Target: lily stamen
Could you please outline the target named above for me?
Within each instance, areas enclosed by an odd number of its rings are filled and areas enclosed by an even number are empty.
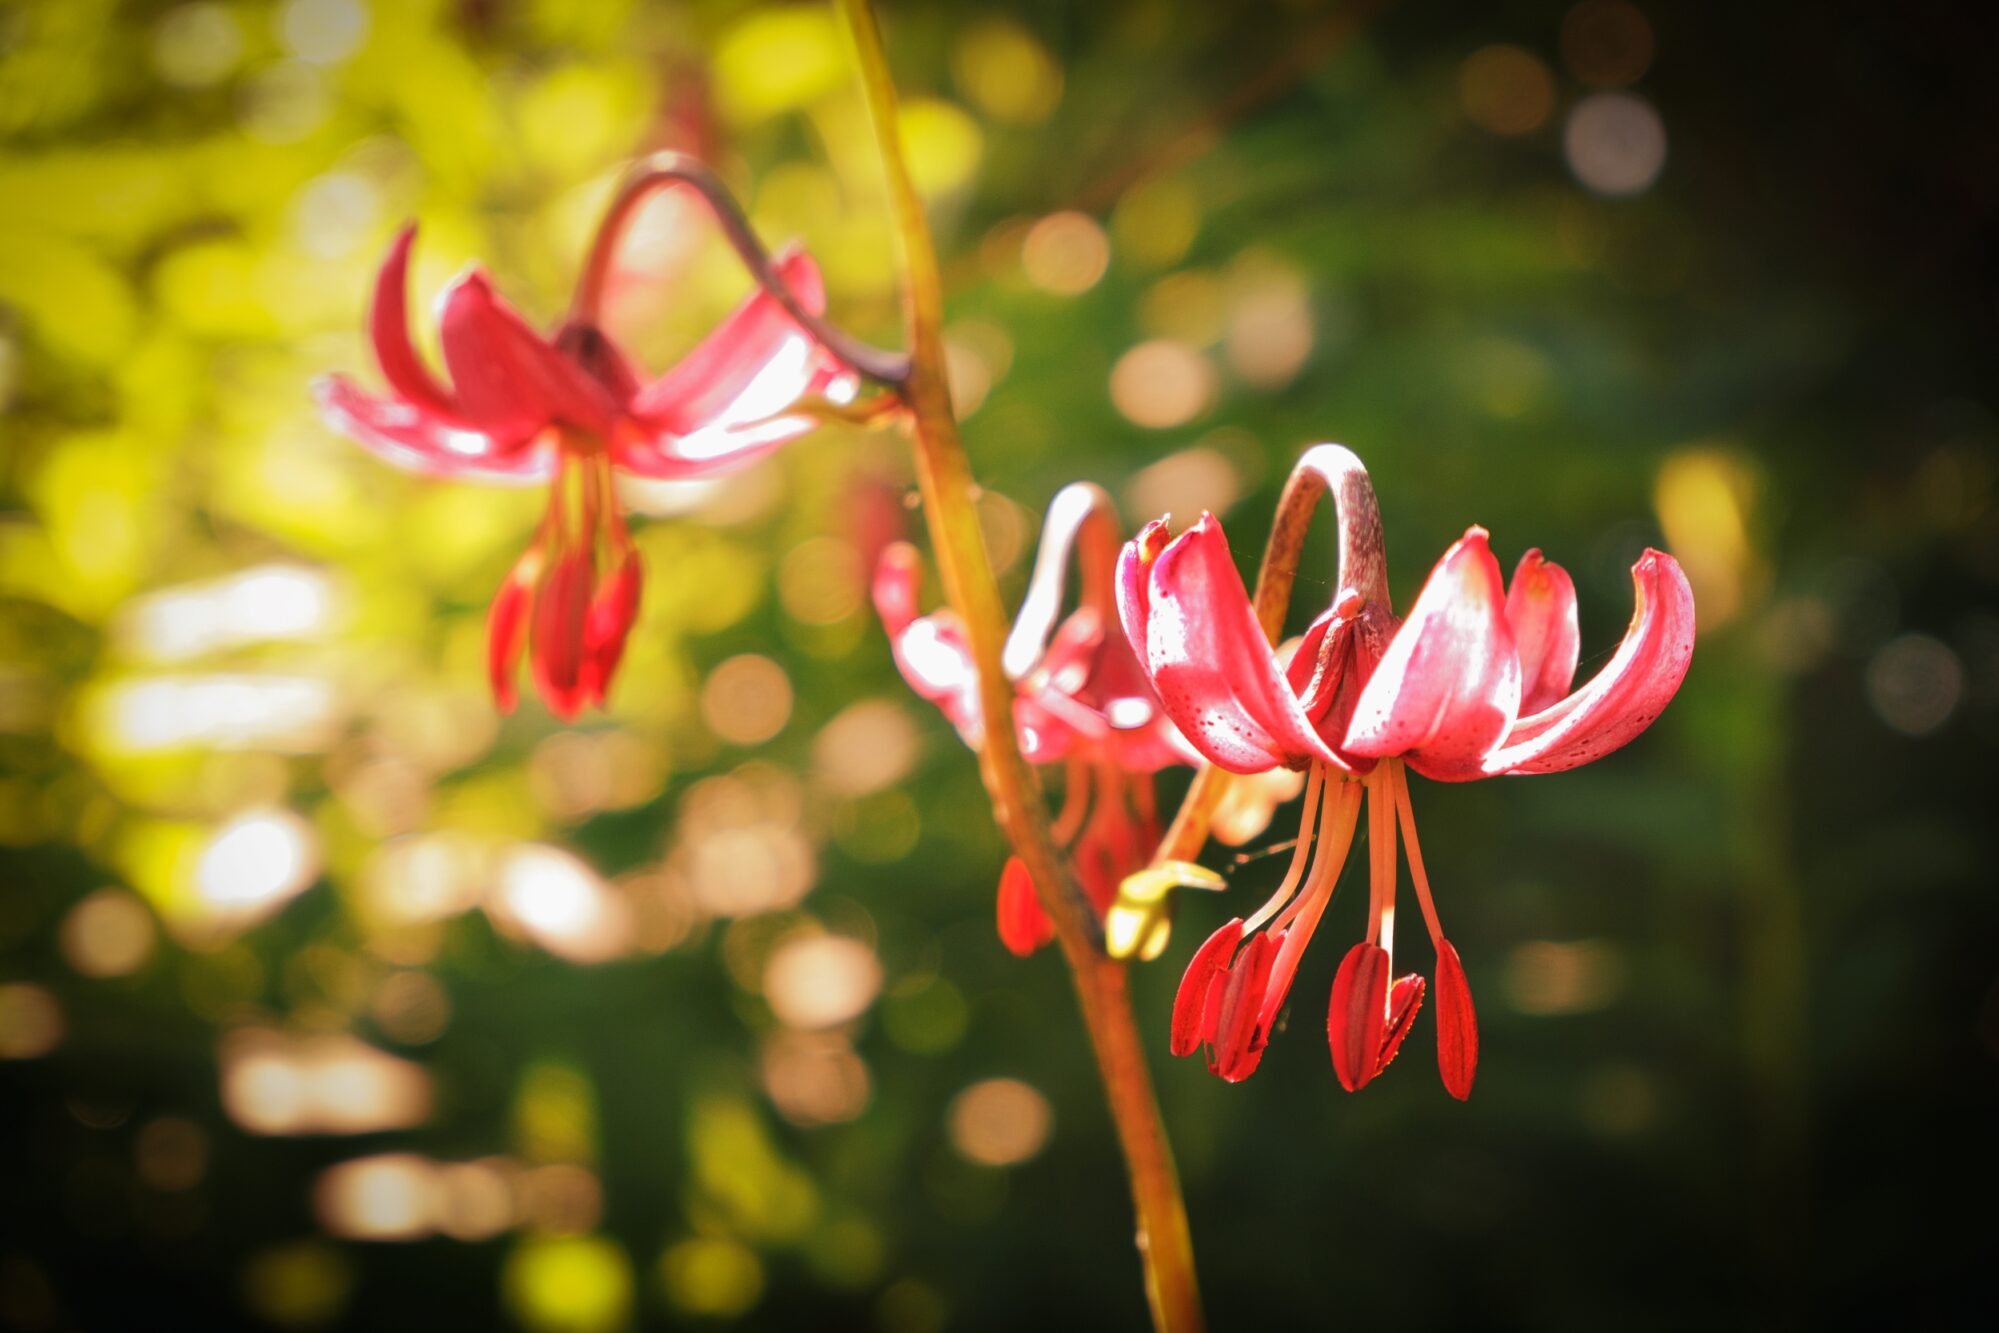
[[[1263,1020],[1266,1028],[1274,1023],[1305,950],[1333,896],[1357,831],[1361,786],[1348,780],[1327,782],[1321,831],[1323,850],[1299,900],[1273,924],[1273,931],[1284,931],[1284,941],[1272,970],[1271,996]]]
[[[1389,770],[1394,802],[1414,889],[1433,944],[1442,943],[1444,935],[1432,895],[1417,836],[1412,803],[1404,765],[1399,761],[1388,761],[1384,766]]]
[[[1453,945],[1445,938],[1431,892],[1416,832],[1412,803],[1404,764],[1398,760],[1385,761],[1391,772],[1396,809],[1415,890],[1437,955],[1436,983],[1438,1018],[1438,1052],[1440,1073],[1447,1088],[1459,1101],[1468,1098],[1476,1068],[1478,1045],[1475,1010],[1461,962]]]
[[[1320,805],[1323,770],[1315,764],[1309,775],[1303,803],[1303,819],[1293,849],[1293,855],[1285,876],[1276,890],[1258,911],[1244,922],[1243,931],[1247,934],[1255,931],[1287,905],[1304,877],[1310,859],[1309,854],[1314,848],[1314,830]]]
[[[1272,929],[1291,929],[1300,918],[1310,917],[1302,933],[1306,940],[1329,899],[1351,848],[1359,807],[1359,788],[1349,780],[1327,781],[1321,800],[1320,836],[1321,852],[1300,896],[1272,922]]]

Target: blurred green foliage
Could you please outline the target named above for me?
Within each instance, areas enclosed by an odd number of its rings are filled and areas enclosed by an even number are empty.
[[[1142,1326],[1124,1186],[1060,963],[1004,955],[989,923],[1000,854],[968,755],[900,686],[865,606],[863,558],[904,512],[899,442],[830,429],[725,485],[633,492],[651,583],[610,711],[566,734],[535,708],[494,720],[481,677],[482,610],[534,522],[535,496],[396,475],[315,421],[306,382],[365,362],[360,320],[375,264],[404,218],[422,222],[415,283],[425,298],[475,258],[534,317],[553,316],[622,161],[658,145],[703,152],[738,186],[767,239],[801,236],[826,265],[836,318],[886,342],[897,311],[887,220],[841,35],[818,5],[529,0],[19,0],[0,8],[0,855],[0,1325],[18,1328],[515,1326],[582,1333],[657,1322],[884,1329]],[[1998,1019],[1989,796],[1999,692],[1994,115],[1989,18],[1944,7],[1119,3],[890,6],[912,156],[947,250],[956,387],[1011,589],[1046,499],[1075,477],[1105,482],[1134,520],[1213,507],[1247,554],[1299,446],[1336,437],[1375,469],[1401,598],[1466,523],[1487,524],[1505,561],[1538,544],[1578,576],[1587,671],[1616,641],[1637,548],[1668,542],[1697,580],[1703,639],[1681,698],[1625,753],[1562,778],[1417,789],[1432,874],[1481,1003],[1486,1059],[1469,1106],[1444,1096],[1419,1048],[1357,1098],[1332,1079],[1316,1015],[1339,950],[1307,956],[1287,1030],[1244,1086],[1162,1057],[1177,966],[1225,906],[1182,903],[1182,938],[1136,981],[1217,1327],[1385,1320],[1540,1327],[1889,1322],[1920,1302],[1954,1325],[1986,1322]],[[624,334],[657,367],[709,326],[746,283],[688,215],[664,214]],[[1300,584],[1299,624],[1332,589],[1325,543]],[[1210,856],[1255,899],[1277,863]]]

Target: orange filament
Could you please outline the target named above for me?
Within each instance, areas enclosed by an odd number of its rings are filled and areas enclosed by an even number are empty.
[[[1285,877],[1278,888],[1266,902],[1243,926],[1244,937],[1251,934],[1288,902],[1303,878],[1308,861],[1307,853],[1313,845],[1314,831],[1320,803],[1319,799],[1324,777],[1323,767],[1314,763],[1309,775],[1304,799],[1302,821],[1290,864]]]
[[[1400,760],[1390,760],[1389,764],[1394,801],[1415,889],[1433,944],[1442,940],[1443,936],[1439,917],[1435,908],[1417,837],[1411,800],[1404,765]]]
[[[1377,945],[1392,956],[1392,947],[1396,882],[1396,843],[1395,804],[1392,771],[1379,770],[1366,781],[1369,792],[1370,890],[1370,921],[1367,942]]]
[[[1303,953],[1335,891],[1357,827],[1362,787],[1356,782],[1342,780],[1326,783],[1320,855],[1316,858],[1304,892],[1271,927],[1286,932],[1272,971],[1259,1024],[1266,1032],[1275,1019]]]

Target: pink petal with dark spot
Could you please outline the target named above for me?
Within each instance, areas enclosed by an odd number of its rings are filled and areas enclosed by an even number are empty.
[[[1344,749],[1368,757],[1404,756],[1421,773],[1449,781],[1481,776],[1479,765],[1517,715],[1520,696],[1520,667],[1504,608],[1503,584],[1484,529],[1473,527],[1445,555],[1428,579],[1407,620],[1394,636],[1358,700]]]
[[[1588,684],[1552,706],[1519,720],[1481,766],[1484,773],[1542,773],[1566,770],[1602,757],[1629,742],[1649,726],[1675,694],[1689,666],[1695,640],[1695,610],[1690,586],[1678,563],[1668,554],[1648,549],[1633,568],[1635,603],[1632,621],[1614,656]]]
[[[1345,771],[1348,766],[1317,733],[1276,661],[1234,562],[1219,522],[1210,514],[1200,520],[1152,559],[1137,619],[1144,624],[1144,651],[1140,658],[1166,713],[1198,751],[1222,768],[1247,775],[1280,766],[1301,767],[1315,759]],[[1128,546],[1124,566],[1138,558]]]

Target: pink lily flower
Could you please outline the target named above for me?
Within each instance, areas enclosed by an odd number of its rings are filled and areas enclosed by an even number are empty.
[[[1052,830],[1072,859],[1078,878],[1099,916],[1108,911],[1123,877],[1145,865],[1159,832],[1150,775],[1171,764],[1196,764],[1199,759],[1164,713],[1116,620],[1112,576],[1120,532],[1107,494],[1082,482],[1061,491],[1050,506],[1029,586],[1003,654],[1003,668],[1015,686],[1013,720],[1024,755],[1035,764],[1065,764],[1065,801]],[[983,728],[976,670],[962,624],[950,609],[917,615],[920,557],[906,542],[886,547],[876,570],[872,595],[903,677],[919,695],[937,705],[969,745],[977,746]],[[1026,957],[1054,937],[1053,923],[1042,909],[1024,864],[1011,857],[1002,873],[997,904],[998,934],[1012,952]],[[1081,553],[1081,603],[1058,623],[1071,557]]]
[[[1369,814],[1370,904],[1367,936],[1342,961],[1329,1004],[1328,1037],[1336,1072],[1349,1091],[1365,1085],[1393,1060],[1421,1004],[1426,983],[1417,973],[1394,979],[1392,955],[1398,829],[1436,956],[1440,1071],[1449,1092],[1468,1097],[1478,1059],[1475,1011],[1461,961],[1441,928],[1418,844],[1405,767],[1441,781],[1561,771],[1598,759],[1634,739],[1667,705],[1688,669],[1694,638],[1694,607],[1688,582],[1672,556],[1648,549],[1633,568],[1636,609],[1617,652],[1589,682],[1572,690],[1579,648],[1575,591],[1568,574],[1533,549],[1506,584],[1482,528],[1472,527],[1438,562],[1405,622],[1393,616],[1386,586],[1378,513],[1365,471],[1351,452],[1326,444],[1307,451],[1292,478],[1334,493],[1340,509],[1341,566],[1332,607],[1316,620],[1287,664],[1279,661],[1261,629],[1219,523],[1209,514],[1176,538],[1157,520],[1126,546],[1119,565],[1119,599],[1126,632],[1167,713],[1208,761],[1237,774],[1290,769],[1307,773],[1303,823],[1289,871],[1275,895],[1251,918],[1227,923],[1193,957],[1176,998],[1170,1041],[1176,1055],[1207,1047],[1210,1070],[1233,1082],[1253,1072],[1350,849],[1364,800]]]
[[[607,217],[571,316],[544,338],[474,268],[449,285],[440,301],[441,344],[449,385],[432,374],[411,344],[405,292],[414,225],[399,233],[379,271],[369,318],[370,341],[389,392],[376,395],[335,374],[314,385],[320,410],[329,424],[394,464],[422,473],[501,483],[552,481],[549,507],[537,534],[493,599],[488,621],[488,667],[497,706],[506,713],[516,705],[514,670],[525,649],[538,694],[564,720],[604,698],[640,603],[641,564],[615,500],[613,472],[663,479],[703,478],[738,469],[812,428],[812,417],[787,411],[805,395],[850,399],[857,381],[850,371],[788,312],[776,293],[762,286],[698,346],[662,377],[647,378],[598,325],[596,313],[610,256],[629,205],[629,194]],[[799,307],[815,315],[824,310],[823,284],[811,258],[794,250],[776,261],[775,272]]]

